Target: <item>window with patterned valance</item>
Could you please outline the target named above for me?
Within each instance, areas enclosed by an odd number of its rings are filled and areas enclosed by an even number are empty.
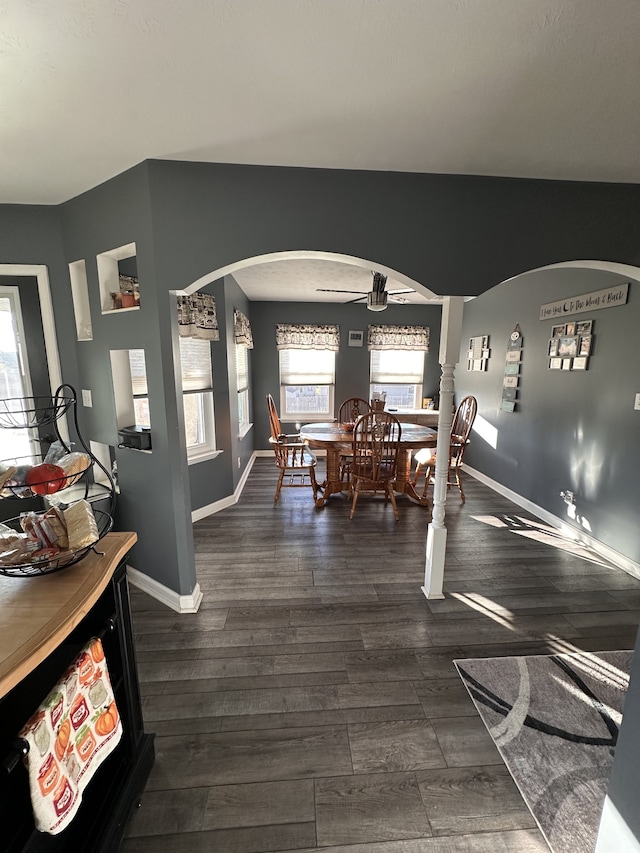
[[[276,324],[276,345],[278,350],[291,349],[309,349],[338,351],[340,344],[340,329],[338,325],[331,324],[325,325],[297,324]]]
[[[429,352],[430,331],[429,327],[402,325],[369,325],[368,330],[368,347],[369,351],[392,350],[419,350]]]
[[[217,319],[215,301],[214,297],[209,294],[196,293],[191,295],[177,295],[178,328],[180,337],[192,337],[212,341],[219,341],[219,329]]]
[[[234,332],[236,345],[244,346],[249,349],[253,349],[253,343],[251,327],[249,320],[243,313],[238,310],[234,310]]]

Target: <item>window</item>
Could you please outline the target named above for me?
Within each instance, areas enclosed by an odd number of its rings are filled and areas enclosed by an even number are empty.
[[[333,417],[334,405],[335,363],[335,352],[327,349],[280,349],[280,353],[281,420],[298,422],[327,420]]]
[[[196,460],[215,451],[215,432],[211,348],[210,341],[191,337],[179,337],[182,385],[187,455],[189,460]]]
[[[422,388],[424,364],[424,351],[418,350],[372,350],[371,355],[371,362],[370,391],[386,392],[386,405],[401,408],[419,408],[422,395]]]
[[[30,397],[32,393],[19,294],[19,288],[15,286],[2,286],[0,290],[0,399]],[[38,453],[37,436],[36,430],[22,429],[2,430],[0,437],[2,445],[1,459],[19,459],[24,462],[35,459]]]
[[[251,426],[250,420],[249,401],[249,380],[248,357],[248,349],[246,345],[242,344],[235,344],[236,356],[236,369],[238,404],[239,436],[244,436]]]
[[[132,391],[133,395],[135,419],[135,426],[151,428],[147,382],[145,354],[143,349],[128,351]]]

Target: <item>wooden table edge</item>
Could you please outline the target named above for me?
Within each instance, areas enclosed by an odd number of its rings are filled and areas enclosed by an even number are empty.
[[[89,612],[107,586],[116,568],[137,540],[137,534],[130,532],[108,533],[96,546],[105,556],[90,552],[80,563],[47,576],[17,578],[2,578],[8,584],[23,584],[25,607],[31,602],[42,604],[46,602],[46,585],[56,578],[70,580],[74,571],[78,582],[66,601],[51,613],[50,617],[37,628],[27,641],[12,649],[10,624],[5,626],[0,641],[0,699],[4,696],[37,667],[72,631]],[[12,600],[16,621],[24,620],[24,613]],[[3,591],[0,589],[0,608],[3,608]]]

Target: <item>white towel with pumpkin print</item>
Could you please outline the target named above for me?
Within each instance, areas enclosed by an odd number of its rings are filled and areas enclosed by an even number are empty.
[[[117,745],[122,735],[122,727],[107,669],[103,648],[100,639],[94,637],[81,651],[45,700],[18,734],[29,743],[29,751],[25,758],[28,774],[35,825],[39,831],[57,835],[70,823],[81,804],[83,791],[101,764]]]

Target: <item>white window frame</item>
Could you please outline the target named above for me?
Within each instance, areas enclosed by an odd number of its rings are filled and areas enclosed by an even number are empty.
[[[19,394],[8,393],[8,388],[1,389],[1,397],[31,397],[33,393],[31,382],[31,375],[28,360],[25,334],[19,288],[15,285],[1,285],[0,290],[0,296],[8,300],[10,308],[8,320],[12,328],[12,334],[20,375],[21,389]],[[1,459],[20,458],[23,462],[27,457],[34,461],[41,458],[39,449],[37,429],[26,429],[7,430],[0,433],[0,444],[2,444]]]
[[[236,356],[237,407],[238,409],[238,430],[239,438],[243,438],[249,431],[253,425],[250,419],[250,385],[248,347],[243,344],[235,344]]]
[[[196,464],[215,457],[221,453],[216,446],[215,414],[210,341],[187,337],[179,337],[183,407],[187,397],[196,398],[199,407],[201,418],[200,426],[204,435],[204,440],[196,444],[186,445],[186,449],[188,464]],[[201,375],[195,378],[190,378],[186,368],[186,356],[189,349],[196,346],[201,350],[198,359],[201,364],[203,360],[206,366]]]
[[[370,396],[376,391],[380,391],[389,386],[403,386],[414,385],[414,397],[413,404],[405,407],[400,406],[396,408],[411,408],[416,409],[420,407],[424,377],[425,354],[424,350],[372,350],[370,356]],[[406,368],[404,370],[398,369],[394,371],[393,366],[389,364],[389,356],[393,354],[399,356],[408,353],[422,355],[421,370],[411,374]],[[385,364],[379,364],[384,360]]]
[[[302,349],[292,348],[279,350],[280,388],[280,421],[299,424],[305,423],[329,421],[334,418],[335,404],[335,351],[323,349]],[[328,387],[328,412],[288,412],[287,407],[287,401],[286,388],[292,386],[309,387],[321,385]],[[316,354],[316,359],[320,357],[324,358],[326,354],[330,354],[332,358],[332,364],[331,368],[315,374],[301,370],[296,372],[286,362],[301,353]]]

